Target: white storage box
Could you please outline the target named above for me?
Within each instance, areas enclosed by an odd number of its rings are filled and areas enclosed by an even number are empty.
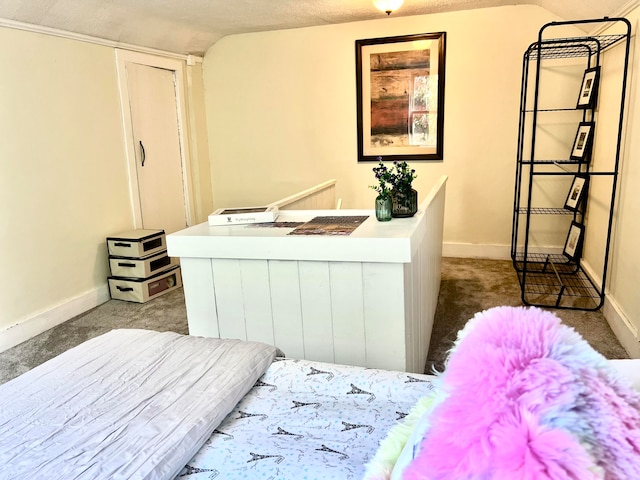
[[[177,258],[172,258],[167,255],[167,251],[165,250],[157,254],[141,258],[132,258],[117,256],[109,256],[111,275],[115,277],[141,278],[145,278],[155,274],[166,270],[172,266],[178,264]]]
[[[166,242],[164,230],[137,229],[135,230],[127,231],[111,237],[107,237],[107,242],[109,255],[127,257],[146,257],[150,255],[166,249]]]
[[[157,274],[145,279],[133,278],[109,277],[108,281],[111,297],[115,299],[141,303],[144,303],[154,298],[178,288],[182,285],[180,266],[175,266],[168,270]]]

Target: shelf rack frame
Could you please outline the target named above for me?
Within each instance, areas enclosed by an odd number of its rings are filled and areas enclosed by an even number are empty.
[[[529,46],[523,56],[516,171],[512,225],[511,256],[521,287],[521,298],[524,305],[580,310],[599,310],[604,303],[606,283],[623,134],[631,33],[631,23],[625,18],[606,18],[546,23],[539,31],[538,40]],[[622,74],[615,158],[612,169],[607,171],[592,171],[590,153],[582,160],[536,158],[536,149],[538,114],[545,112],[564,112],[578,110],[570,108],[539,108],[541,65],[544,60],[584,58],[587,68],[599,66],[605,51],[621,43],[625,46]],[[573,215],[573,221],[584,225],[588,206],[588,198],[582,203],[583,207],[575,211],[552,207],[541,207],[532,205],[532,190],[536,178],[549,175],[561,176],[577,174],[593,177],[603,176],[611,178],[611,195],[602,271],[599,279],[594,279],[583,267],[580,258],[572,259],[551,249],[541,248],[531,244],[530,234],[532,215]],[[621,30],[621,33],[556,38],[550,32],[572,25],[593,27],[601,31]],[[592,109],[582,109],[582,121],[593,121],[596,112]],[[533,107],[529,109],[527,103],[533,87]],[[550,166],[556,166],[558,171],[549,171]],[[531,78],[534,86],[529,84]]]

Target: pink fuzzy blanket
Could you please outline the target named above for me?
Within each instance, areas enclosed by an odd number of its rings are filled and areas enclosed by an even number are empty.
[[[509,480],[560,479],[582,480],[597,479],[623,480],[640,479],[640,395],[615,373],[600,354],[596,352],[572,329],[566,326],[553,314],[536,308],[497,307],[476,315],[460,333],[441,379],[444,398],[431,413],[431,423],[421,442],[417,455],[404,472],[403,479]]]

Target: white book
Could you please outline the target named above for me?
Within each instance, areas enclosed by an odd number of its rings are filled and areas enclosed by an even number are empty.
[[[259,206],[257,207],[222,208],[215,211],[208,216],[208,222],[210,226],[259,223],[274,222],[278,214],[278,206]]]

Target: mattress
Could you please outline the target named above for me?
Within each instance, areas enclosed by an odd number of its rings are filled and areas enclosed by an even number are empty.
[[[418,399],[433,390],[433,376],[324,363],[305,360],[277,359],[252,389],[218,427],[206,443],[176,478],[203,479],[333,479],[361,479],[365,471],[365,466],[378,449],[379,443],[393,426],[407,415]]]
[[[275,356],[275,347],[259,343],[185,336],[170,332],[163,333],[140,330],[115,330],[83,343],[0,387],[0,479],[45,478],[49,480],[89,479],[172,479],[198,450],[217,426],[265,371]]]

